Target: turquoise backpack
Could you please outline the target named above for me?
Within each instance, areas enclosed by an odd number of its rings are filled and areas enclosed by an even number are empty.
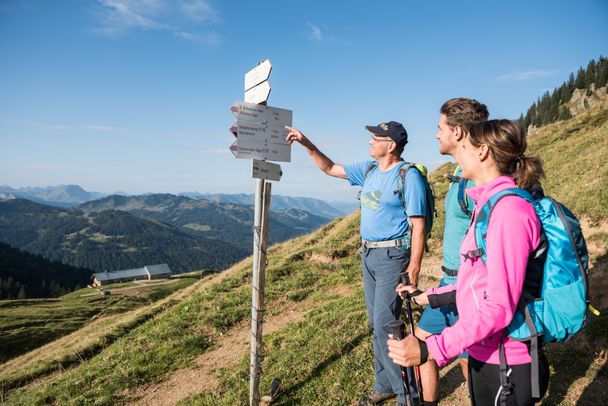
[[[539,397],[538,352],[540,344],[544,343],[568,341],[585,326],[587,310],[589,306],[588,281],[588,252],[578,219],[564,205],[549,197],[541,197],[537,200],[527,191],[515,188],[502,191],[494,195],[480,210],[474,222],[477,250],[469,252],[470,256],[482,258],[486,263],[486,234],[492,211],[501,199],[506,196],[517,195],[532,204],[542,225],[542,233],[540,246],[530,255],[522,293],[516,314],[504,333],[513,339],[528,343],[532,362],[531,368],[532,380],[532,396]],[[500,400],[504,403],[512,388],[508,381],[504,349],[501,343],[500,350],[502,394]]]

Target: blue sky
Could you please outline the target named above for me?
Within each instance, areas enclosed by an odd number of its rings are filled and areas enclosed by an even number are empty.
[[[571,71],[608,52],[608,1],[376,1],[262,1],[176,0],[22,1],[0,0],[0,183],[14,187],[78,184],[91,191],[139,193],[192,191],[222,193],[253,193],[250,160],[236,160],[227,148],[234,140],[227,128],[235,121],[228,108],[235,101],[243,99],[243,75],[264,58],[272,61],[270,105],[293,110],[293,123],[337,163],[367,160],[369,136],[363,126],[391,120],[403,121],[411,137],[403,157],[435,168],[448,158],[440,156],[434,137],[439,108],[446,99],[459,96],[474,97],[488,105],[492,118],[516,118],[543,92],[561,84]],[[316,197],[327,200],[352,200],[357,192],[342,180],[329,178],[316,169],[305,152],[295,144],[291,163],[281,163],[284,178],[273,186],[273,194]]]

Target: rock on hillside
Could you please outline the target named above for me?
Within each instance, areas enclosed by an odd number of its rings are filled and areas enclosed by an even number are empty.
[[[570,100],[567,104],[571,114],[575,116],[587,110],[598,106],[608,100],[608,86],[597,88],[595,84],[591,84],[589,89],[575,89]]]

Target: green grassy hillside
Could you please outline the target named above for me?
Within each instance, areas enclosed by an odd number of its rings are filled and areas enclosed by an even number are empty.
[[[125,333],[100,345],[95,352],[81,362],[75,362],[61,372],[48,371],[29,378],[23,363],[28,354],[14,359],[12,364],[1,365],[0,379],[4,384],[4,400],[7,405],[38,404],[121,404],[248,405],[249,323],[251,300],[251,262],[249,258],[220,274],[212,276],[168,297],[157,307],[125,313],[124,317],[141,321],[125,328]],[[266,393],[274,376],[283,379],[283,393],[273,405],[349,405],[370,387],[373,379],[372,347],[364,304],[358,254],[358,214],[336,220],[313,233],[272,247],[268,255],[264,349],[261,388]],[[592,302],[597,308],[606,309],[608,302],[603,295],[608,274],[607,228],[605,195],[608,182],[606,144],[597,138],[606,133],[605,108],[530,134],[530,148],[542,155],[547,167],[546,190],[584,217],[592,260],[590,273]],[[607,310],[599,317],[592,317],[585,331],[568,344],[548,347],[552,376],[550,392],[542,404],[586,405],[606,404],[608,400],[607,347]],[[468,404],[460,372],[452,364],[442,370],[440,393],[442,404]],[[439,273],[440,258],[434,254],[425,257],[423,287],[434,284]],[[52,350],[37,352],[36,362],[43,362],[59,353],[66,356],[74,352],[59,345]],[[452,172],[447,165],[432,175],[440,197],[448,185],[442,175]],[[77,339],[85,330],[59,340]],[[435,253],[440,246],[440,238],[434,236]],[[592,158],[576,156],[576,150],[581,154],[594,154]]]
[[[576,214],[585,218],[593,225],[597,225],[608,220],[608,141],[606,137],[608,133],[608,103],[601,108],[597,108],[581,114],[572,119],[547,125],[528,135],[530,153],[541,156],[547,178],[542,182],[545,192],[570,207]]]
[[[0,300],[0,362],[4,362],[31,351],[80,329],[99,319],[110,319],[143,307],[147,307],[176,291],[181,290],[199,280],[205,273],[198,272],[190,274],[184,274],[181,278],[169,280],[142,281],[104,286],[103,290],[110,293],[104,296],[97,289],[83,288],[58,298],[14,300]],[[18,382],[30,375],[42,374],[57,368],[72,364],[78,360],[74,353],[66,353],[59,361],[38,359],[37,363],[21,370],[17,377]],[[98,338],[103,342],[116,338],[116,334],[125,334],[124,328],[121,332],[109,330],[101,333]],[[93,347],[82,349],[82,354],[76,354],[82,358],[85,353],[90,353],[100,344],[96,343]],[[3,366],[7,367],[0,373],[0,377],[9,378],[4,373],[11,369],[8,363]],[[1,380],[4,385],[12,385],[14,381],[10,378]]]

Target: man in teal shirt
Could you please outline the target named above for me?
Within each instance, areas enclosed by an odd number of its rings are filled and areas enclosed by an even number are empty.
[[[443,268],[444,274],[438,286],[456,283],[457,273],[460,263],[460,246],[468,228],[473,207],[473,202],[464,194],[465,189],[475,185],[470,180],[460,178],[460,168],[451,176],[451,184],[445,200],[445,225],[443,237]],[[452,155],[458,162],[458,155],[471,125],[477,122],[486,121],[489,115],[486,106],[473,99],[461,98],[453,98],[444,103],[440,110],[440,116],[436,137],[440,143],[440,153],[444,155]],[[416,328],[415,336],[422,340],[433,334],[440,334],[445,328],[453,325],[459,317],[455,305],[433,309],[429,306],[426,307]],[[438,391],[438,368],[436,363],[431,360],[420,366],[424,405],[428,406],[437,405]],[[459,356],[465,378],[467,378],[467,353]]]

